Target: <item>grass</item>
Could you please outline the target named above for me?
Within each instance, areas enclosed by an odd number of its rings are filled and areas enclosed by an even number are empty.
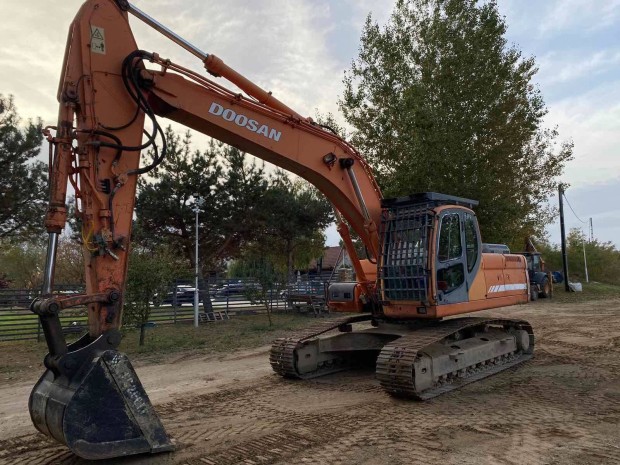
[[[615,299],[620,298],[620,286],[616,285],[596,282],[592,282],[588,283],[582,283],[583,292],[565,292],[564,283],[554,285],[554,289],[553,300],[560,303],[582,303],[590,301]]]
[[[167,355],[187,351],[198,351],[202,354],[232,352],[236,350],[253,348],[268,344],[275,339],[286,335],[295,329],[314,324],[314,318],[297,314],[272,314],[273,326],[269,326],[267,316],[263,314],[234,317],[230,320],[220,321],[203,324],[197,329],[188,324],[174,324],[159,325],[146,331],[145,346],[139,346],[139,330],[124,330],[123,338],[119,350],[129,355],[131,361],[144,361],[148,363],[157,363]],[[0,383],[18,381],[22,379],[32,378],[32,373],[42,374],[44,370],[42,361],[47,351],[46,342],[26,341],[0,342]]]
[[[187,351],[198,351],[202,354],[230,353],[236,350],[253,348],[269,344],[272,340],[285,335],[296,329],[312,324],[314,320],[305,315],[277,313],[273,314],[273,326],[269,326],[267,316],[263,314],[234,317],[230,320],[207,323],[196,329],[191,324],[162,324],[147,330],[145,346],[138,346],[139,330],[124,330],[124,336],[119,350],[128,354],[133,362],[142,360],[147,363],[157,363],[167,355]],[[26,341],[0,342],[0,383],[33,377],[32,372],[43,373],[42,359],[47,352],[46,342]],[[553,301],[567,304],[601,300],[620,299],[620,286],[593,282],[588,284],[583,283],[583,293],[565,293],[563,285],[555,285]],[[15,321],[18,315],[0,315],[0,325],[9,320]],[[76,315],[74,319],[81,319]],[[24,324],[33,324],[25,321]]]
[[[220,321],[203,324],[197,329],[188,324],[178,325],[161,325],[147,330],[145,346],[138,346],[139,330],[126,331],[120,349],[130,355],[167,354],[174,352],[191,349],[199,349],[208,353],[230,352],[235,350],[252,348],[271,343],[273,339],[285,335],[292,330],[312,324],[313,320],[309,317],[296,314],[272,314],[273,326],[269,326],[267,316],[263,314],[258,315],[236,316],[230,320]]]

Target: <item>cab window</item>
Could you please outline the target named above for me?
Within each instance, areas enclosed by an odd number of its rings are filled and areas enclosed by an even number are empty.
[[[467,262],[467,266],[468,272],[471,272],[474,268],[476,264],[478,256],[478,240],[475,220],[473,215],[467,213],[464,215],[465,237],[465,243]]]
[[[437,271],[437,286],[438,290],[448,293],[458,288],[464,283],[465,279],[464,267],[462,261]]]
[[[460,223],[458,214],[447,214],[442,219],[440,229],[438,252],[438,257],[439,261],[443,262],[459,258],[462,254],[461,235]]]

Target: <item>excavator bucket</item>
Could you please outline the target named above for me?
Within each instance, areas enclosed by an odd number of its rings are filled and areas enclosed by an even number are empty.
[[[169,451],[174,449],[146,393],[126,355],[114,350],[97,351],[94,355],[85,360],[79,349],[63,357],[63,365],[60,370],[47,369],[34,388],[29,399],[29,408],[33,423],[41,432],[65,444],[78,456],[88,459],[103,459],[143,453],[153,453]],[[90,345],[84,348],[93,355]]]

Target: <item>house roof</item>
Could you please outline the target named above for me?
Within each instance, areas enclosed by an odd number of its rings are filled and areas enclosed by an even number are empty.
[[[322,270],[330,269],[334,269],[339,263],[341,258],[341,247],[337,246],[327,247],[324,250],[322,260]],[[317,259],[313,259],[310,263],[309,268],[312,269],[317,269]]]
[[[322,268],[335,268],[338,264],[340,258],[341,260],[341,247],[337,246],[327,247],[324,251],[322,263]]]

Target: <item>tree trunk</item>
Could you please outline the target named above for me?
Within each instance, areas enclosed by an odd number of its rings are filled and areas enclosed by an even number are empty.
[[[209,292],[209,285],[208,278],[206,281],[204,278],[204,274],[201,269],[200,271],[198,283],[199,289],[199,300],[203,303],[204,313],[208,314],[213,312],[213,306]]]
[[[266,295],[264,301],[263,299],[265,309],[266,309],[269,324],[269,328],[273,326],[270,307],[269,302],[266,298]]]
[[[139,347],[144,345],[146,328],[149,320],[150,318],[150,314],[151,310],[150,305],[147,300],[145,309],[141,316],[140,331]]]
[[[293,249],[291,245],[291,239],[286,241],[287,263],[288,281],[289,283],[294,281],[294,276]]]
[[[140,326],[140,331],[139,346],[143,346],[144,344],[145,338],[146,324],[144,321]]]

